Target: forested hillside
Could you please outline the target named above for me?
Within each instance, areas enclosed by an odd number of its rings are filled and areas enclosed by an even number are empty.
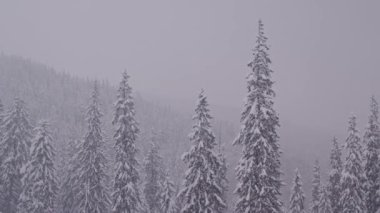
[[[33,126],[37,125],[38,120],[45,119],[50,122],[53,136],[53,143],[56,150],[58,150],[55,160],[58,166],[58,177],[63,178],[67,169],[67,165],[74,151],[73,145],[75,141],[83,139],[85,126],[85,112],[91,92],[94,79],[83,79],[61,72],[57,72],[51,67],[17,56],[2,55],[0,57],[0,97],[6,109],[12,104],[15,97],[19,97],[25,101],[31,117],[31,122]],[[164,158],[165,166],[169,169],[169,173],[177,191],[181,185],[185,168],[180,156],[191,146],[188,136],[191,129],[191,118],[194,111],[187,111],[169,102],[148,100],[141,96],[138,91],[134,91],[134,97],[136,104],[136,116],[140,126],[141,134],[139,134],[137,145],[139,149],[138,158],[142,168],[143,160],[150,147],[151,141],[153,136],[159,141],[160,151]],[[283,199],[286,204],[290,191],[290,185],[294,169],[298,166],[304,178],[305,194],[309,195],[311,191],[312,162],[319,156],[322,169],[322,179],[326,179],[328,171],[328,157],[332,142],[330,138],[333,134],[311,130],[301,126],[294,125],[286,121],[282,121],[280,131],[280,143],[283,151],[282,162],[283,180],[286,185],[281,190]],[[235,171],[241,149],[232,145],[233,140],[236,136],[238,127],[236,121],[232,122],[220,119],[210,111],[213,118],[213,128],[218,145],[217,150],[221,149],[226,155],[228,168],[227,175],[229,182],[228,200],[229,206],[233,206],[234,199],[233,192],[236,186]],[[104,115],[102,119],[106,144],[104,148],[109,161],[107,165],[109,174],[114,172],[114,153],[113,128],[111,123],[113,115],[113,105],[116,100],[116,85],[112,85],[106,81],[99,80],[100,106]],[[229,118],[238,113],[212,106],[215,111],[226,113],[220,117]],[[186,97],[186,99],[194,98],[194,106],[188,106],[192,109],[195,105],[195,97]],[[316,144],[324,144],[320,146]]]
[[[0,58],[0,98],[4,104],[5,112],[12,103],[15,97],[23,99],[30,113],[31,122],[34,127],[40,119],[48,120],[51,125],[54,147],[58,150],[56,159],[58,166],[58,174],[63,174],[72,151],[73,141],[83,139],[85,124],[85,112],[91,92],[94,79],[81,79],[65,73],[56,72],[53,68],[18,56],[10,56],[2,54]],[[191,129],[191,116],[193,112],[184,113],[172,108],[170,103],[164,104],[146,100],[136,91],[134,95],[136,106],[136,114],[141,130],[137,145],[140,150],[138,157],[141,165],[150,145],[154,133],[158,139],[161,153],[164,158],[166,166],[169,170],[176,187],[179,187],[184,171],[183,164],[180,158],[183,153],[190,145],[188,135]],[[113,148],[114,144],[112,140],[113,128],[111,124],[113,114],[113,105],[116,100],[116,87],[105,81],[100,80],[99,85],[101,109],[104,114],[102,119],[107,147],[105,147],[109,159],[114,160]],[[223,147],[228,150],[231,145],[235,127],[227,121],[215,121],[215,132],[219,139],[223,140]],[[114,164],[108,161],[109,172],[113,171]],[[227,156],[233,157],[233,153],[228,151]]]

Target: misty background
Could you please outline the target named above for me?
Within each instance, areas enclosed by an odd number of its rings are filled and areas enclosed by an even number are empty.
[[[190,121],[197,95],[201,88],[205,89],[211,106],[211,114],[219,121],[228,123],[230,133],[226,134],[224,143],[231,145],[238,126],[246,90],[247,63],[251,60],[251,50],[256,39],[258,19],[263,20],[273,63],[276,96],[275,107],[280,116],[280,142],[285,160],[283,170],[292,171],[301,164],[306,164],[301,172],[305,178],[305,187],[309,186],[312,164],[316,158],[320,158],[323,178],[328,171],[328,157],[332,136],[337,136],[341,143],[345,140],[348,117],[353,113],[357,115],[360,129],[362,133],[369,113],[369,101],[372,94],[379,98],[380,87],[378,63],[380,59],[379,14],[380,2],[368,0],[365,4],[356,0],[342,1],[165,1],[97,1],[91,0],[69,1],[52,1],[37,0],[33,1],[0,1],[0,50],[3,54],[20,56],[48,66],[42,68],[37,65],[27,65],[36,70],[53,70],[84,79],[98,79],[108,81],[110,86],[107,92],[112,93],[111,87],[116,86],[124,69],[130,74],[132,87],[137,94],[152,103],[174,111]],[[5,91],[5,84],[12,81],[2,76],[0,95],[8,105],[12,93],[16,94],[20,91]],[[13,67],[12,60],[25,60],[20,58],[11,59],[7,56],[1,56],[1,67]],[[188,143],[185,125],[180,143]],[[286,173],[284,178],[288,185],[291,174]],[[287,193],[289,186],[285,186],[282,192]],[[230,151],[239,153],[240,147]],[[213,129],[218,132],[219,123]],[[23,81],[12,85],[18,87]],[[112,104],[112,96],[107,101]],[[236,164],[231,159],[232,168]],[[87,93],[82,91],[84,98]]]

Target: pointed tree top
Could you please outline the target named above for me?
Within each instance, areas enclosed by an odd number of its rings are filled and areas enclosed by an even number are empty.
[[[99,94],[98,82],[96,81],[94,81],[93,91],[92,92],[91,97],[89,101],[89,105],[88,105],[86,114],[87,114],[86,120],[87,120],[89,129],[92,129],[93,122],[100,122],[98,119],[103,115],[100,111]]]
[[[16,109],[18,109],[24,107],[25,103],[23,100],[18,97],[17,97],[15,98],[14,99],[14,105]]]
[[[370,120],[374,121],[378,121],[379,112],[379,108],[378,103],[375,97],[376,96],[372,96],[371,98],[370,109],[371,113],[370,118]]]
[[[260,19],[258,23],[258,30],[257,43],[259,45],[255,48],[259,49],[263,47],[267,50],[268,48],[265,44],[267,39],[264,32],[264,25],[261,19]]]
[[[118,92],[119,92],[118,97],[123,99],[127,98],[131,98],[132,88],[130,87],[128,82],[130,77],[127,72],[126,69],[122,74],[122,80],[120,82]]]
[[[290,207],[289,205],[290,212],[303,212],[304,208],[304,203],[305,197],[302,188],[302,182],[300,173],[297,167],[295,170],[295,175],[293,181],[293,185],[291,189],[292,190],[290,200]]]
[[[271,63],[268,52],[269,48],[267,44],[266,45],[267,39],[265,35],[264,30],[264,26],[261,20],[259,20],[258,29],[258,34],[256,38],[256,45],[253,50],[253,54],[254,58],[249,64],[248,62],[248,67],[252,68],[257,67],[258,63],[266,66]],[[273,71],[268,68],[267,66],[267,70],[266,75],[270,75],[268,74]]]
[[[201,90],[198,96],[197,104],[197,108],[200,108],[198,107],[202,105],[204,106],[208,106],[207,100],[207,96],[203,93],[205,93],[204,89],[201,89]]]
[[[25,103],[22,99],[18,98],[15,98],[14,101],[14,103],[9,112],[9,113],[14,114],[18,116],[22,116],[29,117],[29,113],[27,112],[27,108]],[[30,122],[26,122],[28,123]],[[28,125],[30,124],[26,124]]]
[[[126,81],[127,82],[130,77],[127,72],[127,70],[124,70],[123,74],[122,72],[123,80],[124,81]]]
[[[335,135],[332,139],[333,145],[333,150],[339,149],[338,150],[340,149],[337,137]]]
[[[297,167],[295,170],[295,175],[293,180],[294,186],[293,184],[293,188],[297,186],[295,185],[302,185],[301,179],[301,175],[299,170]]]
[[[348,130],[350,131],[354,131],[354,132],[358,131],[356,129],[356,117],[357,116],[353,115],[349,118],[349,125]]]
[[[317,159],[319,158],[315,159],[315,161],[314,165],[317,167],[319,167],[319,159]]]
[[[342,163],[340,160],[341,154],[341,147],[339,146],[338,139],[334,136],[332,140],[333,144],[333,149],[332,147],[331,155],[330,157],[332,161],[331,162],[332,165],[335,166],[341,166],[341,162]],[[340,162],[335,162],[338,160]],[[338,164],[340,165],[335,165]]]
[[[299,169],[297,168],[295,169],[294,184],[298,185],[301,184],[302,185],[301,179],[301,175]],[[296,185],[292,186],[295,187],[295,186]]]
[[[152,129],[151,136],[151,142],[150,140],[151,148],[154,149],[158,149],[160,148],[158,142],[159,144],[159,141],[157,133],[154,129]]]
[[[207,98],[206,97],[204,93],[205,93],[205,90],[202,88],[198,97],[199,100],[203,99]]]
[[[259,35],[263,34],[264,32],[264,25],[261,19],[259,19],[258,24]]]
[[[203,93],[205,93],[203,89],[202,89],[198,97],[197,104],[197,106],[195,110],[196,114],[193,119],[197,119],[196,120],[200,119],[203,121],[204,118],[208,119],[212,119],[211,115],[208,114],[209,111],[208,106],[207,96]],[[207,123],[209,122],[207,121],[206,121]]]
[[[99,94],[99,90],[98,81],[96,80],[95,79],[93,87],[92,96],[91,96],[93,101],[98,100]]]

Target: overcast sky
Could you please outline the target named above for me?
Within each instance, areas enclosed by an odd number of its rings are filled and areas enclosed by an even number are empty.
[[[132,84],[135,90],[161,97],[180,100],[194,100],[201,87],[207,91],[211,103],[235,108],[240,111],[246,91],[245,77],[248,71],[247,64],[251,58],[251,53],[257,33],[257,21],[261,18],[264,23],[275,74],[277,97],[276,106],[283,121],[312,126],[346,125],[347,119],[351,112],[356,112],[362,121],[367,120],[369,97],[373,94],[380,98],[380,1],[373,0],[363,1],[354,0],[318,1],[251,1],[224,1],[220,0],[208,1],[168,1],[164,0],[140,1],[115,0],[107,1],[86,0],[44,1],[40,0],[26,1],[0,1],[0,50],[7,54],[17,54],[49,65],[60,71],[65,71],[83,77],[90,76],[108,80],[112,83],[118,82],[122,71],[126,68],[132,77]]]

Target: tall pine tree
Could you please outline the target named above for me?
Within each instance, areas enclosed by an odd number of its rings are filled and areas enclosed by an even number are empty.
[[[347,155],[345,163],[342,174],[341,184],[342,190],[341,188],[342,193],[340,199],[340,204],[342,209],[341,213],[359,213],[366,212],[365,205],[365,196],[362,184],[363,177],[362,150],[361,143],[358,131],[356,128],[356,117],[352,116],[349,120],[348,136],[346,140],[345,148],[347,151]]]
[[[56,179],[55,173],[54,160],[55,152],[52,146],[52,138],[50,133],[48,130],[48,123],[43,120],[35,130],[36,134],[33,141],[31,149],[31,157],[25,169],[25,173],[23,179],[23,190],[20,197],[20,202],[18,206],[18,213],[49,213],[56,212],[56,197],[58,190],[57,177]]]
[[[312,187],[312,192],[311,209],[311,213],[319,213],[319,209],[320,191],[321,182],[320,177],[320,169],[319,162],[320,161],[316,160],[313,168],[313,172]]]
[[[205,95],[203,95],[203,89],[198,98],[198,102],[193,119],[194,123],[192,133],[190,134],[190,138],[192,145],[190,151],[184,154],[183,157],[184,162],[189,166],[185,176],[184,189],[180,192],[180,196],[183,203],[181,213],[208,212],[206,213],[221,212],[226,208],[226,204],[222,197],[223,190],[220,184],[220,177],[218,177],[221,165],[221,163],[217,155],[213,150],[216,144],[214,135],[211,129],[210,119],[213,119],[209,114],[208,103]]]
[[[116,132],[114,136],[116,152],[116,172],[113,189],[113,212],[118,213],[138,213],[141,207],[141,203],[140,194],[137,185],[140,179],[137,168],[139,165],[136,159],[136,155],[138,151],[135,145],[139,131],[138,124],[135,119],[135,111],[134,102],[132,96],[132,89],[128,83],[129,76],[125,71],[124,73],[118,91],[117,100],[115,106],[113,124],[116,128]]]
[[[90,104],[87,110],[86,118],[87,122],[87,132],[84,138],[77,156],[78,167],[76,171],[77,173],[76,183],[74,185],[77,189],[75,211],[79,213],[105,213],[109,211],[110,199],[106,184],[108,180],[108,177],[105,172],[106,159],[103,153],[103,144],[104,146],[103,134],[101,128],[101,120],[102,114],[100,111],[98,84],[95,81],[94,89],[91,98]]]
[[[341,205],[340,207],[341,187],[341,179],[343,167],[342,156],[342,151],[339,144],[337,140],[334,136],[333,141],[333,147],[331,152],[330,159],[331,170],[329,174],[329,183],[328,185],[329,197],[331,204],[332,212],[334,213],[338,213],[342,212]]]
[[[305,197],[304,193],[302,189],[302,183],[300,174],[298,169],[296,169],[294,178],[293,185],[291,192],[290,204],[289,209],[289,213],[304,213],[305,211]]]
[[[380,206],[380,197],[377,193],[380,189],[380,162],[379,158],[380,140],[380,133],[378,117],[379,117],[379,107],[377,102],[374,97],[372,97],[370,107],[370,113],[368,125],[364,136],[365,146],[366,144],[365,155],[365,162],[364,169],[366,177],[365,189],[366,193],[366,205],[368,213],[376,213]]]
[[[1,160],[0,171],[0,212],[15,213],[17,209],[19,196],[22,190],[22,176],[21,169],[27,162],[29,158],[29,152],[31,141],[31,130],[32,128],[29,122],[29,117],[24,102],[20,99],[16,99],[14,104],[5,116],[1,127],[3,134],[0,144],[0,156]]]
[[[247,78],[247,84],[248,92],[241,120],[242,127],[238,136],[235,140],[234,144],[243,146],[243,151],[241,159],[237,168],[237,179],[239,183],[235,192],[238,196],[238,200],[236,206],[236,213],[272,213],[281,212],[282,207],[282,203],[279,198],[282,183],[280,179],[281,174],[280,167],[280,156],[281,152],[279,147],[278,140],[277,129],[279,125],[279,119],[273,107],[273,100],[275,93],[272,88],[273,84],[271,77],[273,72],[270,67],[271,61],[267,52],[269,48],[266,43],[267,39],[264,34],[263,24],[259,20],[259,32],[253,54],[253,61],[247,65],[252,69]]]

